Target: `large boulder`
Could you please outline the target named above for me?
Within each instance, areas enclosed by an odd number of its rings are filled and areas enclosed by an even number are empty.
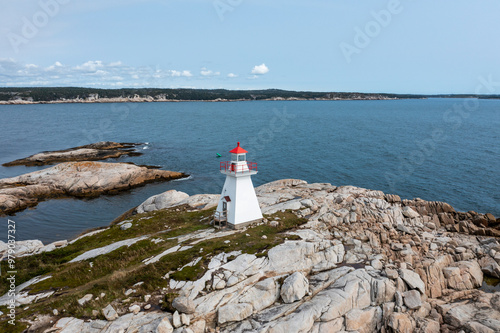
[[[467,332],[500,332],[500,314],[497,300],[500,296],[498,292],[493,294],[480,292],[478,302],[461,302],[449,304],[444,304],[437,307],[443,315],[444,322],[456,331],[463,330]]]
[[[193,301],[187,297],[183,296],[178,296],[180,297],[175,298],[172,303],[172,307],[173,307],[182,313],[190,314],[194,313],[195,309],[195,305]]]
[[[360,309],[354,309],[348,312],[345,316],[345,326],[347,331],[357,331],[360,333],[366,333],[377,332],[380,328],[382,324],[382,308],[378,307],[370,307],[362,310]]]
[[[170,190],[160,194],[152,196],[139,205],[136,209],[137,213],[143,213],[171,207],[184,200],[190,196],[183,192],[178,191],[174,190]]]
[[[304,185],[308,183],[307,182],[303,180],[295,179],[280,179],[282,180],[278,180],[268,183],[264,184],[260,186],[255,189],[257,194],[264,193],[268,193],[293,187],[300,185]]]
[[[483,273],[477,261],[462,261],[455,263],[448,267],[443,268],[443,273],[448,283],[448,287],[452,289],[459,290],[469,290],[480,287],[483,281]]]
[[[102,308],[102,312],[104,316],[108,321],[112,321],[118,318],[118,314],[111,304],[110,304],[103,309]]]
[[[393,332],[404,333],[413,333],[416,327],[416,323],[414,319],[407,313],[395,313],[390,314],[388,321],[387,326],[392,328]]]
[[[168,318],[169,317],[164,317],[160,322],[156,328],[156,332],[154,333],[172,333],[174,329]]]
[[[365,270],[357,270],[343,276],[336,281],[328,288],[318,294],[318,295],[325,296],[329,299],[329,304],[324,310],[320,320],[324,321],[329,321],[341,317],[353,309],[363,309],[371,305],[371,281],[372,279]]]
[[[307,293],[309,289],[309,282],[302,272],[296,272],[286,278],[281,288],[281,296],[282,300],[286,303],[291,303],[302,299]]]
[[[488,255],[487,255],[482,258],[479,261],[480,266],[484,274],[491,276],[491,277],[500,278],[500,266],[493,258]]]
[[[422,266],[420,266],[416,269],[424,282],[426,286],[426,293],[428,297],[434,298],[438,298],[442,296],[443,290],[447,289],[447,281],[443,273],[443,268],[448,266],[452,264],[453,260],[452,256],[448,254],[439,256],[434,259],[425,259],[422,264]]]
[[[410,270],[406,269],[400,269],[400,275],[402,279],[406,282],[411,289],[417,289],[423,294],[425,294],[425,285],[424,283],[418,274]]]
[[[218,313],[218,323],[221,324],[228,322],[240,321],[250,316],[253,312],[253,308],[251,304],[247,303],[241,303],[233,304],[235,303],[230,303],[219,308]]]
[[[205,210],[216,207],[218,204],[220,197],[220,195],[216,194],[197,194],[195,195],[189,196],[189,197],[180,202],[179,201],[179,205],[187,204],[191,209],[200,209]]]
[[[302,332],[309,332],[316,321],[320,319],[322,311],[327,307],[331,300],[325,295],[319,295],[306,302],[302,303],[294,312],[283,319],[279,320],[272,324],[267,333],[279,333]],[[321,321],[326,322],[322,318]]]
[[[371,281],[371,301],[378,305],[388,302],[392,301],[396,292],[396,287],[395,283],[391,279],[385,278],[373,278]]]
[[[287,201],[270,206],[262,208],[262,214],[273,214],[279,211],[292,210],[297,210],[301,208],[302,204],[300,200],[297,199],[293,200]]]
[[[298,271],[309,270],[316,264],[320,262],[324,259],[324,255],[321,255],[316,244],[310,242],[300,241],[288,241],[271,249],[268,253],[269,262],[267,270],[276,272],[278,274],[284,274]],[[290,260],[290,258],[294,258],[294,260]]]
[[[414,309],[420,308],[422,305],[421,295],[420,295],[419,291],[415,290],[412,290],[405,292],[402,294],[404,302],[404,303],[408,308],[413,310]]]
[[[416,218],[421,216],[410,207],[406,206],[402,208],[402,213],[405,217],[410,218]]]
[[[268,278],[257,283],[252,287],[246,291],[239,300],[240,303],[247,303],[252,305],[253,311],[260,311],[270,306],[278,300],[279,294],[279,290],[277,285],[273,278]]]
[[[22,256],[32,254],[39,250],[44,246],[42,242],[39,240],[27,240],[25,241],[18,241],[16,242],[15,251],[16,256]]]

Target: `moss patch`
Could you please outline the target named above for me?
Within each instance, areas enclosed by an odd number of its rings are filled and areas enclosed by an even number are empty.
[[[7,320],[3,321],[0,321],[0,332],[19,333],[23,332],[27,329],[28,325],[26,323],[20,322],[16,317],[15,324],[16,325],[9,324]]]

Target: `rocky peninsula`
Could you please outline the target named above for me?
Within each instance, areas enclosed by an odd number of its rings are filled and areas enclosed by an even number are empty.
[[[484,282],[500,278],[500,250],[498,222],[491,214],[457,212],[449,204],[418,199],[402,200],[396,195],[350,186],[337,187],[327,183],[309,184],[302,180],[286,179],[259,186],[256,191],[265,219],[262,223],[239,230],[215,230],[210,223],[218,195],[190,195],[172,190],[150,198],[136,208],[134,213],[109,227],[87,233],[72,241],[44,246],[18,242],[18,278],[16,318],[18,331],[41,332],[174,332],[178,333],[229,332],[291,333],[296,332],[500,332],[500,293]],[[0,298],[0,329],[7,329],[8,299],[8,294]],[[0,285],[0,292],[6,293],[8,287]]]
[[[133,149],[140,144],[134,143],[120,143],[108,141],[99,142],[63,150],[42,152],[31,156],[6,163],[2,165],[6,167],[21,165],[28,166],[38,166],[73,161],[91,161],[102,160],[112,158],[118,158],[121,156],[138,156],[143,154]]]
[[[176,179],[186,177],[184,173],[155,169],[145,166],[138,166],[126,163],[110,163],[87,161],[80,162],[69,162],[61,163],[43,170],[33,172],[10,178],[0,179],[0,215],[10,214],[38,204],[38,202],[49,198],[66,197],[94,197],[104,194],[112,194],[151,182]],[[87,154],[86,152],[80,154],[82,150],[87,151],[87,147],[69,152],[75,152],[80,156]],[[58,154],[48,154],[47,160],[54,160]],[[130,152],[118,151],[117,155]],[[96,156],[104,156],[99,153],[91,155]],[[104,155],[109,156],[105,148]],[[95,151],[102,152],[100,148]],[[38,160],[37,156],[32,159]]]

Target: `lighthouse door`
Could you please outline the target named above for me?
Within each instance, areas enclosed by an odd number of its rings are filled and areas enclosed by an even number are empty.
[[[222,206],[222,213],[223,217],[227,218],[227,202],[223,201]]]

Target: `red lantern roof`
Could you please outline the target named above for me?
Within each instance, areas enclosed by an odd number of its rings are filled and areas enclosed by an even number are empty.
[[[237,147],[233,149],[230,151],[229,151],[230,153],[239,154],[247,153],[249,152],[244,149],[240,147],[240,142],[238,142],[237,145]]]

